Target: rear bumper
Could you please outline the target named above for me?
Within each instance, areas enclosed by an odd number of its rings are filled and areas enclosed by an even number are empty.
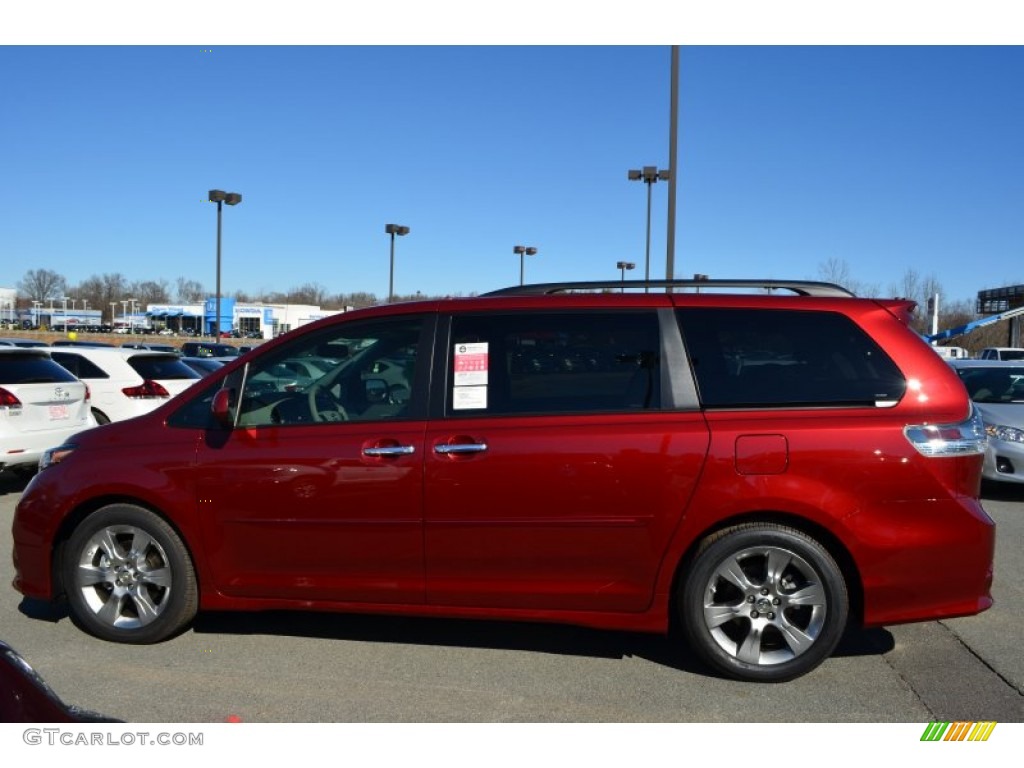
[[[876,510],[855,515],[850,527],[866,549],[858,554],[864,593],[864,622],[868,627],[978,614],[993,605],[991,594],[995,540],[995,524],[975,498],[949,498],[920,502],[887,504]]]

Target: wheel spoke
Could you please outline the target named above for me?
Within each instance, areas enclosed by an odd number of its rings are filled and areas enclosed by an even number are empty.
[[[133,537],[129,548],[129,552],[133,552],[140,557],[145,557],[146,554],[153,542],[152,538],[145,532],[139,529],[133,529]]]
[[[100,567],[82,564],[78,568],[76,572],[76,582],[79,587],[88,587],[100,584],[112,584],[114,580],[113,571],[110,567]]]
[[[783,618],[778,627],[783,638],[795,656],[801,655],[812,647],[816,639],[791,624]]]
[[[117,621],[121,616],[125,595],[122,590],[115,590],[109,597],[97,613],[97,617],[109,626],[114,626]]]
[[[745,574],[736,558],[731,558],[722,564],[714,575],[732,584],[741,590],[746,591],[754,586]]]
[[[170,589],[172,585],[172,575],[170,569],[166,567],[161,567],[151,570],[146,570],[140,569],[139,573],[139,577],[142,582],[164,589]]]
[[[773,548],[768,550],[766,560],[766,585],[777,588],[786,569],[793,561],[793,554],[784,550]]]
[[[737,649],[736,656],[740,661],[751,664],[757,664],[760,660],[761,638],[761,632],[760,628],[752,624],[747,635]]]
[[[730,605],[706,605],[704,608],[704,614],[706,626],[710,629],[714,629],[723,625],[736,618],[739,614],[739,607]]]
[[[141,587],[137,587],[132,590],[131,595],[137,610],[139,625],[145,625],[150,623],[159,615],[160,607],[153,603],[147,591]]]
[[[111,560],[120,563],[124,561],[126,553],[122,552],[121,548],[116,539],[113,532],[109,527],[98,534],[95,540],[101,551]]]
[[[791,594],[785,596],[786,603],[790,606],[822,606],[826,605],[826,596],[821,584],[815,583],[811,583]]]

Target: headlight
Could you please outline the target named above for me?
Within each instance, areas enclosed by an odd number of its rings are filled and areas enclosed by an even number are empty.
[[[1024,430],[1018,428],[1002,425],[986,424],[985,431],[990,437],[1007,442],[1018,443],[1024,443]]]
[[[40,472],[51,466],[58,464],[68,457],[78,447],[73,444],[64,444],[44,451],[39,460],[38,468]]]

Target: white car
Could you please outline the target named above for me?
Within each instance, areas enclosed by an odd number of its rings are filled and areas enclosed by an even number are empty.
[[[1024,348],[1010,347],[987,347],[979,354],[978,359],[987,360],[1008,360],[1019,361],[1024,360]]]
[[[184,363],[177,354],[117,347],[53,347],[51,357],[88,385],[92,394],[92,412],[99,425],[127,419],[152,411],[171,397],[185,390],[201,378],[200,374]]]
[[[60,445],[73,435],[98,424],[91,413],[89,387],[51,360],[47,349],[0,346],[0,470],[34,470],[43,451]]]
[[[956,369],[983,419],[988,440],[982,476],[989,481],[1024,483],[1024,361],[978,360],[956,360],[949,363]]]

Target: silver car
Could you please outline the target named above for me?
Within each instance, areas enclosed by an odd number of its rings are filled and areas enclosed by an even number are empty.
[[[984,479],[1003,482],[1024,483],[1024,361],[974,360],[951,360],[950,364],[956,369],[983,418],[988,439],[983,472]]]

